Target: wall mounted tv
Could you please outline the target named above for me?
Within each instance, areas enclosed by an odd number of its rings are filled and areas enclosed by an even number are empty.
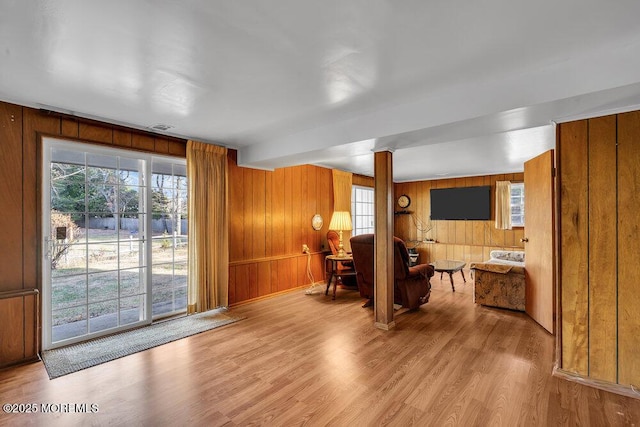
[[[431,220],[491,220],[491,186],[476,186],[474,187],[461,187],[453,188],[431,189],[430,195],[431,201]]]

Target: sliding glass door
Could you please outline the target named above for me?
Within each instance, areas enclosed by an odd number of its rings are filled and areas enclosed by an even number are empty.
[[[152,248],[152,293],[153,297],[152,314],[155,318],[173,313],[186,311],[187,301],[187,248],[188,238],[186,165],[159,161],[154,161],[152,165],[151,185],[152,199],[152,218],[151,222]]]
[[[43,139],[42,215],[43,257],[43,347],[47,349],[150,323],[153,315],[170,315],[186,311],[186,249],[187,240],[186,181],[184,160],[154,157],[146,154],[48,138]],[[153,181],[159,175],[156,170],[163,171],[162,187],[154,186]]]

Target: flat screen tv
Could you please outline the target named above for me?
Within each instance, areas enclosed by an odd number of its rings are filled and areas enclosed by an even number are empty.
[[[431,220],[490,220],[491,212],[490,199],[491,201],[491,186],[477,186],[473,187],[466,187],[435,189],[431,189],[430,195],[431,201]]]

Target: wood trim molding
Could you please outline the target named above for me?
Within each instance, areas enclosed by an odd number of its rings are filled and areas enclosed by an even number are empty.
[[[298,291],[305,288],[307,288],[311,285],[303,285],[281,291],[274,292],[269,294],[250,299],[244,300],[234,303],[229,304],[229,307],[236,307],[244,305],[249,303],[258,301],[263,300],[270,299],[277,296],[286,294]],[[323,282],[317,282],[315,285],[319,283],[325,283]]]
[[[155,138],[167,139],[169,141],[181,142],[186,144],[186,139],[174,136],[154,132],[150,130],[136,128],[127,125],[109,122],[105,120],[100,120],[87,118],[71,114],[40,108],[38,110],[42,115],[59,118],[67,122],[76,122],[79,124],[83,124],[107,128],[114,130],[127,132],[142,135],[151,136]]]
[[[13,290],[0,292],[0,299],[4,299],[20,297],[31,295],[35,295],[39,294],[39,290],[37,289],[19,289],[17,290]]]
[[[131,134],[135,134],[139,136],[146,137],[151,140],[151,148],[147,149],[139,146],[123,146],[109,142],[94,139],[90,139],[76,136],[70,136],[59,134],[44,132],[37,132],[38,141],[42,141],[42,138],[48,138],[75,142],[117,149],[136,152],[151,153],[159,156],[172,157],[184,159],[187,156],[179,154],[172,154],[167,152],[155,150],[154,138],[154,134],[145,134],[140,131],[134,133],[134,129],[129,130]],[[182,141],[174,138],[174,142],[184,143],[186,147],[186,141]],[[162,140],[162,142],[167,142],[165,138],[156,138]]]
[[[581,384],[601,390],[633,398],[640,400],[640,390],[639,390],[632,386],[626,386],[614,383],[587,378],[575,373],[563,370],[555,366],[551,375],[560,379]]]
[[[554,160],[554,189],[555,193],[554,202],[555,216],[554,214],[555,245],[556,261],[555,265],[556,289],[556,305],[555,309],[556,313],[555,333],[556,339],[554,356],[555,358],[554,371],[562,365],[562,332],[563,328],[562,309],[562,245],[562,238],[561,229],[562,215],[560,199],[562,178],[561,169],[561,161],[560,157],[562,150],[561,126],[555,125],[556,146]]]
[[[374,178],[362,175],[357,174],[353,174],[352,177],[352,185],[356,185],[358,186],[374,188]]]
[[[229,262],[229,267],[251,264],[289,259],[303,257],[307,257],[307,254],[290,254],[288,255],[283,255],[268,257],[259,258],[243,260],[240,260]],[[318,252],[311,252],[310,255],[313,256],[318,255],[325,256],[329,254],[329,251],[322,251]]]

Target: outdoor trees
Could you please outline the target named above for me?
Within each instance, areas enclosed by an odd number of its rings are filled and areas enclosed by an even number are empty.
[[[102,166],[95,166],[70,162],[51,162],[51,199],[50,206],[53,213],[63,214],[78,230],[87,229],[89,237],[97,234],[88,229],[121,230],[129,230],[132,235],[143,226],[139,221],[141,212],[147,211],[153,219],[151,231],[167,234],[183,235],[183,223],[187,210],[187,178],[162,164],[148,178],[140,173],[144,168],[136,161],[120,158],[107,159],[101,158],[95,162],[103,161]],[[148,188],[151,194],[151,208],[144,209],[144,183],[146,179],[151,184]],[[65,243],[73,243],[73,237],[78,236],[79,232],[70,234]],[[61,228],[66,225],[56,225]]]
[[[186,193],[186,177],[178,175],[172,175],[157,173],[153,175],[152,205],[153,219],[163,219],[164,231],[167,232],[170,228],[167,221],[175,221],[173,229],[178,235],[182,235],[182,220],[183,212],[186,212],[186,206],[187,202]]]
[[[51,163],[51,211],[66,212],[72,213],[72,217],[74,221],[85,220],[77,214],[85,211],[85,167],[72,164],[58,163]]]
[[[126,214],[133,213],[137,215],[139,203],[139,192],[135,186],[128,185],[132,180],[132,174],[138,175],[135,171],[116,170],[109,168],[88,167],[66,163],[51,163],[51,180],[52,190],[51,208],[61,212],[71,213],[74,221],[85,222],[81,214],[86,211],[97,217],[115,216],[119,213]],[[137,183],[137,177],[133,181]]]

